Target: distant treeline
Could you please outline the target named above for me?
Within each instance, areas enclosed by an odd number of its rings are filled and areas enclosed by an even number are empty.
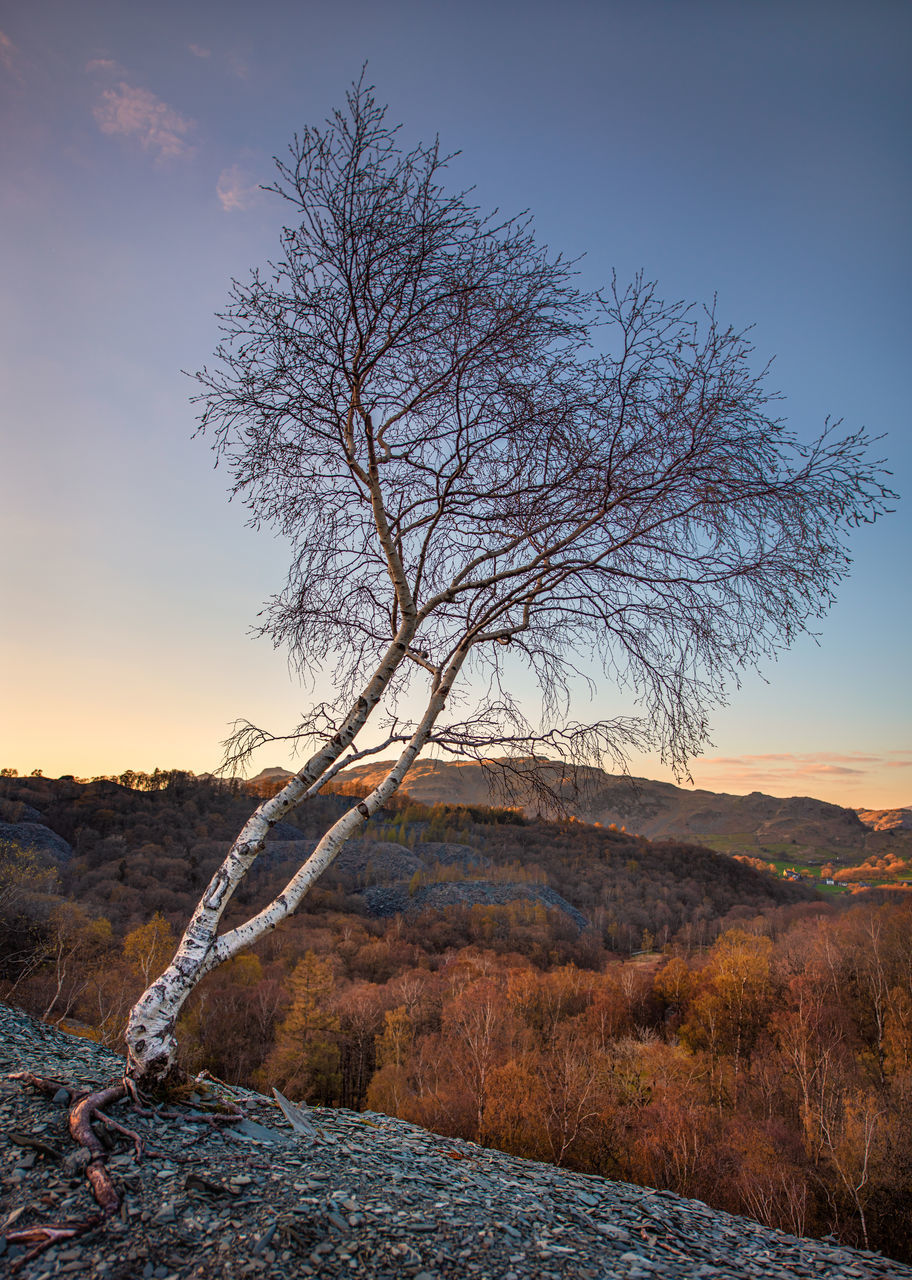
[[[156,767],[152,773],[148,773],[129,769],[118,775],[98,775],[87,778],[80,778],[67,774],[58,781],[65,782],[75,782],[80,784],[104,782],[111,782],[132,790],[149,791],[159,791],[182,786],[200,780],[190,771],[173,769],[163,770]],[[214,779],[218,784],[237,791],[245,785],[235,779],[224,781]],[[2,768],[0,772],[0,778],[17,779],[19,774],[16,768]],[[44,775],[42,769],[35,769],[27,777],[43,779]]]

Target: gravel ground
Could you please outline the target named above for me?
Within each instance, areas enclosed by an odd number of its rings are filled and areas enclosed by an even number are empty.
[[[138,1132],[148,1148],[137,1162],[132,1141],[116,1133],[108,1165],[124,1197],[120,1213],[86,1235],[54,1246],[17,1271],[23,1279],[82,1274],[109,1280],[182,1280],[186,1277],[361,1277],[418,1280],[558,1280],[741,1280],[750,1277],[912,1280],[912,1268],[875,1255],[787,1235],[673,1195],[568,1172],[437,1135],[377,1114],[311,1109],[315,1135],[297,1134],[272,1100],[244,1090],[213,1086],[159,1115],[140,1117],[123,1101],[110,1114]],[[67,1098],[50,1098],[6,1078],[20,1069],[77,1083],[104,1083],[119,1075],[123,1060],[89,1041],[71,1037],[0,1004],[0,1270],[26,1251],[5,1235],[35,1224],[85,1218],[96,1210],[67,1131]],[[215,1123],[210,1108],[218,1098],[236,1102],[247,1115],[239,1124]]]

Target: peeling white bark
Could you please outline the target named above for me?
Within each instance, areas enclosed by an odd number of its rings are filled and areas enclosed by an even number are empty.
[[[343,846],[386,802],[401,784],[413,762],[427,741],[436,720],[445,705],[446,697],[467,652],[463,651],[452,662],[432,693],[424,716],[392,769],[368,796],[350,809],[328,830],[311,855],[274,901],[247,922],[219,938],[213,946],[207,970],[234,956],[278,924],[295,910],[312,885],[331,864]]]
[[[317,789],[316,785],[349,747],[381,699],[393,674],[406,657],[418,623],[411,610],[361,695],[353,705],[336,735],[300,769],[283,789],[257,807],[206,888],[169,967],[142,995],[129,1014],[126,1037],[128,1051],[127,1074],[137,1085],[156,1086],[173,1074],[176,1060],[175,1022],[185,1001],[204,974],[228,957],[215,941],[222,915],[236,888],[264,848],[270,829]],[[294,905],[324,867],[330,863],[349,834],[367,819],[356,812],[359,820],[337,841],[331,841],[331,852],[318,858],[319,868],[300,890]],[[378,808],[400,782],[405,770],[374,807]],[[328,833],[305,867],[311,865],[332,833]],[[251,940],[275,925],[269,922],[251,936]],[[408,761],[409,765],[430,731],[430,726]],[[234,955],[246,941],[228,954]]]

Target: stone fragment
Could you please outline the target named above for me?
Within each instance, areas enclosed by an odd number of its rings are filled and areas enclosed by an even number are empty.
[[[79,1148],[65,1155],[61,1163],[64,1170],[71,1175],[76,1175],[82,1173],[89,1161],[90,1157],[89,1152],[84,1148]]]
[[[267,1251],[276,1233],[278,1226],[278,1221],[274,1220],[266,1231],[257,1241],[253,1248],[253,1253],[256,1255],[261,1254]]]
[[[652,1260],[643,1255],[631,1251],[625,1253],[620,1256],[619,1261],[631,1265],[643,1268],[650,1271],[654,1269],[656,1265]]]
[[[198,1191],[216,1197],[230,1194],[230,1189],[222,1184],[215,1182],[196,1173],[190,1173],[186,1178],[184,1183],[185,1189]]]
[[[237,1123],[226,1127],[222,1130],[223,1136],[243,1141],[248,1140],[275,1145],[284,1145],[289,1143],[293,1140],[291,1136],[269,1128],[249,1119],[242,1119]]]
[[[298,1105],[293,1104],[280,1093],[277,1089],[273,1087],[273,1094],[283,1114],[296,1132],[312,1140],[316,1138],[317,1134],[316,1128],[302,1107]]]

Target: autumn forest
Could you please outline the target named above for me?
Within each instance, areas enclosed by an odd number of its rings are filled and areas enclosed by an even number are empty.
[[[528,819],[511,810],[426,807],[400,795],[286,924],[206,979],[188,1004],[178,1033],[187,1068],[321,1105],[375,1110],[528,1157],[676,1192],[798,1234],[824,1235],[912,1260],[907,1207],[912,1175],[912,907],[907,893],[873,892],[830,901],[732,858],[683,844],[649,842],[622,831]],[[128,1008],[167,961],[204,882],[251,805],[245,786],[173,772],[93,780],[0,777],[0,998],[117,1048]],[[239,912],[276,893],[300,849],[347,801],[320,796],[282,830],[239,896]]]

